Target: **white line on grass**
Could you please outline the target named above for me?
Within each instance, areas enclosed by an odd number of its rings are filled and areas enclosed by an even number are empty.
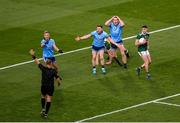
[[[6,67],[1,67],[0,70],[2,70],[14,67],[26,64],[31,63],[34,61],[32,60],[24,62],[23,62],[11,65],[5,66]],[[180,27],[180,25],[177,25],[169,27],[156,30],[155,31],[151,31],[150,34],[151,34],[164,31],[176,28]],[[66,52],[62,54],[57,54],[54,56],[58,56],[72,53],[84,50],[89,49],[92,47],[90,46],[88,47],[86,47],[74,50]],[[122,39],[125,40],[131,39],[136,37],[136,35],[132,36],[128,37]],[[42,60],[42,58],[38,59],[41,60]]]
[[[169,96],[157,99],[142,103],[128,107],[117,110],[112,111],[107,113],[102,114],[87,118],[77,121],[76,122],[76,123],[89,121],[90,120],[105,116],[116,113],[124,111],[135,108],[149,104],[158,102],[159,101],[160,101],[171,98],[175,97],[180,96],[180,93],[176,94]]]
[[[157,101],[159,102],[152,102],[154,103],[166,105],[173,106],[180,107],[180,105],[171,103],[161,102]]]

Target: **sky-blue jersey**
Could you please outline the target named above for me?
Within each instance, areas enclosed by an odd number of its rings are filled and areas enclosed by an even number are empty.
[[[120,24],[116,25],[115,25],[111,22],[109,27],[110,29],[110,35],[112,39],[116,42],[120,42],[122,39],[122,26]]]
[[[105,38],[108,38],[110,36],[104,31],[100,34],[99,35],[97,31],[92,31],[94,32],[91,32],[92,37],[94,38],[93,41],[92,45],[96,46],[97,47],[103,47],[104,46],[104,42]]]
[[[54,50],[53,46],[55,43],[56,42],[52,39],[49,39],[47,42],[44,38],[41,42],[41,44],[45,45],[43,48],[43,57],[54,57]]]

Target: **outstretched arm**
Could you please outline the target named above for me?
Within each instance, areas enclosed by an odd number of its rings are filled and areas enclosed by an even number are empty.
[[[40,63],[38,59],[36,58],[34,49],[30,49],[29,54],[30,52],[30,54],[34,60],[35,64],[39,65]]]
[[[92,35],[90,34],[86,34],[88,35],[80,36],[82,37],[78,36],[74,39],[77,41],[78,41],[90,38]]]
[[[119,45],[113,40],[109,37],[106,39],[113,44],[117,46]]]

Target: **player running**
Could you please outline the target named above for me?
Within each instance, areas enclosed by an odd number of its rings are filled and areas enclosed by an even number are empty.
[[[144,62],[141,66],[136,68],[137,75],[139,76],[141,71],[141,69],[145,68],[146,73],[147,73],[146,77],[149,81],[151,78],[149,71],[149,66],[151,63],[151,57],[149,51],[148,52],[149,46],[149,39],[148,28],[145,24],[143,27],[142,25],[142,31],[139,35],[138,33],[135,43],[135,44],[138,48],[138,53]]]
[[[103,74],[107,73],[106,72],[105,66],[104,63],[104,41],[106,38],[113,44],[119,46],[119,45],[114,42],[104,30],[103,32],[103,28],[102,25],[97,25],[96,31],[94,31],[89,34],[82,36],[83,37],[78,36],[74,39],[77,41],[78,41],[90,38],[91,37],[95,38],[93,39],[92,48],[92,64],[93,68],[92,73],[95,74],[96,74],[96,65],[98,54],[99,52],[100,62],[102,66],[102,70],[101,68]]]
[[[117,43],[119,47],[115,46],[117,45],[111,44],[111,47],[112,57],[110,57],[109,62],[105,63],[107,64],[111,64],[113,57],[116,61],[117,58],[117,54],[116,52],[117,48],[119,48],[122,56],[122,60],[124,65],[123,65],[126,70],[127,66],[127,57],[129,57],[128,50],[126,50],[123,44],[122,37],[122,29],[124,26],[125,25],[123,21],[117,16],[113,16],[113,17],[106,21],[105,24],[105,25],[109,27],[110,33],[111,38]]]
[[[60,81],[62,80],[60,76],[58,76],[57,71],[53,68],[53,64],[51,60],[50,59],[46,59],[46,66],[42,65],[36,57],[35,54],[35,52],[32,48],[29,52],[32,57],[34,60],[35,64],[37,64],[42,73],[41,86],[41,102],[42,108],[41,115],[46,118],[48,117],[48,112],[50,108],[53,94],[54,92],[54,78],[56,78],[58,85],[59,87],[60,85]]]
[[[50,59],[52,61],[54,69],[55,68],[58,72],[58,67],[56,63],[56,61],[54,55],[54,50],[60,53],[63,53],[63,51],[56,46],[54,39],[51,39],[50,36],[50,32],[46,31],[44,33],[44,37],[41,42],[41,47],[43,50],[43,58],[46,63],[47,58],[48,59]]]

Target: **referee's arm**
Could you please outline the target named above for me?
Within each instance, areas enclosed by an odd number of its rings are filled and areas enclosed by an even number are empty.
[[[32,57],[33,61],[34,59],[35,64],[39,65],[40,63],[38,59],[37,59],[35,55],[35,51],[32,49],[31,48],[29,52]]]
[[[58,86],[60,86],[62,78],[57,74],[57,73],[56,71],[55,76]]]

